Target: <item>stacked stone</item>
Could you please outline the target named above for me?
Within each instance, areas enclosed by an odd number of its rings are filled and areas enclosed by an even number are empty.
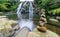
[[[43,8],[41,11],[40,21],[39,22],[41,26],[42,24],[42,26],[47,23],[47,22],[45,14],[45,10]]]
[[[46,27],[43,26],[47,23],[47,22],[45,14],[45,10],[43,9],[42,9],[40,14],[41,14],[39,23],[39,27],[38,25],[37,28],[39,31],[46,32],[47,28],[46,30]]]

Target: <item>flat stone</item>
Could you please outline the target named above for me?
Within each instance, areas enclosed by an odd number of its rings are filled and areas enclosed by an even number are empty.
[[[44,27],[37,26],[38,31],[45,32],[48,30],[46,29],[48,28]]]
[[[29,29],[27,28],[23,28],[22,30],[17,33],[18,34],[14,36],[16,37],[27,37],[28,32],[29,34]]]

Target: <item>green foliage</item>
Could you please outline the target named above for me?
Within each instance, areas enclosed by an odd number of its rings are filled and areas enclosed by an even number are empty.
[[[42,0],[42,1],[41,5],[44,6],[45,6],[51,2],[53,0]]]
[[[18,5],[19,2],[11,0],[1,0],[0,3],[0,11],[11,11],[12,9],[12,11],[16,9]]]
[[[56,8],[58,9],[55,9],[48,11],[51,15],[52,12],[53,14],[60,13],[60,8]]]
[[[0,4],[0,9],[2,10],[6,10],[9,9],[5,6],[7,5],[1,4]]]
[[[55,2],[57,3],[52,3],[47,5],[49,9],[50,10],[57,9],[55,8],[60,8],[60,2]]]
[[[36,5],[40,7],[41,8],[45,8],[47,4],[48,4],[53,0],[35,0]]]
[[[8,9],[5,4],[7,3],[5,1],[4,3],[0,1],[0,10],[7,10]]]
[[[50,18],[55,18],[56,20],[56,16],[59,16],[60,18],[60,0],[35,0],[35,4],[36,4],[38,9],[39,7],[41,11],[42,8],[45,9],[46,13],[46,17],[48,21]],[[59,20],[60,22],[60,19],[58,19]]]

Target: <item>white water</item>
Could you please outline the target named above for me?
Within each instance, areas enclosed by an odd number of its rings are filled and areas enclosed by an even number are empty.
[[[21,29],[24,27],[26,27],[30,29],[32,32],[33,28],[33,21],[32,21],[28,19],[26,20],[24,19],[20,21],[19,25]]]
[[[30,1],[29,13],[29,19],[31,19],[32,21],[33,17],[33,7],[31,2]]]
[[[19,19],[22,19],[21,11],[21,7],[23,3],[20,3],[17,9],[17,15]]]
[[[27,17],[29,16],[29,19],[27,19],[25,18],[24,20],[23,15],[21,12],[22,12],[24,8],[25,11],[24,6],[27,5],[27,2],[21,2],[18,7],[17,10],[17,15],[19,19],[19,25],[21,29],[25,27],[29,28],[32,32],[33,28],[33,20],[32,22],[33,16],[33,8],[31,0],[29,3],[31,4],[29,4],[29,8],[28,12],[29,10],[29,15]],[[25,15],[24,14],[24,16],[25,16]]]

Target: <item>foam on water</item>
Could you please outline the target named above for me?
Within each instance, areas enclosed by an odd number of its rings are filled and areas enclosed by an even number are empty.
[[[33,28],[33,21],[29,20],[30,19],[26,20],[24,19],[20,21],[19,25],[21,29],[24,27],[26,27],[30,29],[32,32]]]

